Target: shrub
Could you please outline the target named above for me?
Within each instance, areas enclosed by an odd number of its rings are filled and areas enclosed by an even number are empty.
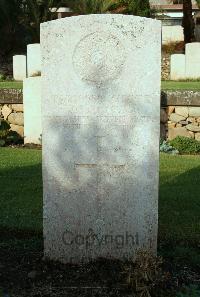
[[[4,120],[0,120],[0,147],[2,147],[6,145],[6,144],[8,145],[13,144],[17,144],[22,143],[22,139],[21,137],[18,133],[14,131],[10,131],[10,126],[8,122]]]
[[[167,154],[172,154],[176,155],[174,154],[179,154],[179,151],[172,146],[166,141],[165,140],[161,140],[160,143],[160,152],[169,153]]]
[[[6,77],[5,76],[3,73],[0,73],[0,81],[4,81]]]
[[[194,139],[181,136],[177,136],[176,138],[170,141],[170,145],[171,145],[175,148],[182,154],[200,154],[200,141],[198,141]]]
[[[179,292],[177,296],[178,297],[199,297],[200,295],[200,290],[197,286],[193,285],[191,285],[191,286],[183,288],[182,292]]]

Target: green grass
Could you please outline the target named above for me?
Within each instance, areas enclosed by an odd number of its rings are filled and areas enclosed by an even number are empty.
[[[200,255],[196,248],[200,243],[200,156],[174,156],[161,154],[160,161],[160,187],[159,210],[159,242],[161,254],[177,259],[183,258],[184,260],[200,264]],[[41,161],[41,151],[37,150],[2,148],[0,150],[0,188],[1,194],[0,215],[0,231],[7,235],[8,239],[12,237],[12,234],[21,234],[22,238],[30,238],[33,242],[34,234],[40,234],[40,241],[42,237],[42,184]]]
[[[1,193],[0,214],[0,230],[2,231],[9,230],[15,232],[34,231],[38,232],[42,231],[42,184],[41,161],[41,151],[36,150],[1,148],[0,151],[0,189]]]
[[[162,90],[200,90],[200,81],[162,81]],[[21,82],[7,81],[9,82],[4,81],[2,82],[0,82],[0,88],[11,88],[22,89],[23,87],[23,83]]]
[[[162,86],[161,84],[162,90],[200,90],[200,81],[162,81]]]
[[[17,89],[21,89],[23,88],[23,84],[22,82],[8,81],[0,81],[0,89],[6,88],[11,89],[9,88]]]

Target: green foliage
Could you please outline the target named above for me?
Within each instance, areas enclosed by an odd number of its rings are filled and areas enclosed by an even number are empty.
[[[1,38],[0,47],[0,54],[3,55],[8,55],[9,53],[13,53],[13,49],[16,48],[20,50],[21,47],[23,47],[23,41],[25,42],[24,28],[23,27],[22,20],[23,16],[22,11],[22,1],[24,0],[0,0],[0,34]]]
[[[0,73],[0,81],[4,81],[6,78],[4,74]]]
[[[39,42],[40,40],[40,23],[41,23],[52,20],[55,16],[49,9],[54,7],[57,8],[61,5],[60,4],[61,1],[57,0],[34,0],[36,1],[30,0],[25,0],[24,11],[24,24],[26,27],[28,31],[30,31],[32,38],[32,42]]]
[[[161,140],[160,143],[160,152],[162,152],[175,155],[180,153],[179,152],[179,151],[172,146],[166,141],[165,140]]]
[[[0,140],[0,147],[1,147],[5,146],[5,142],[6,144],[5,140],[1,139]]]
[[[22,137],[15,131],[9,131],[6,138],[6,144],[21,144],[23,141]]]
[[[149,0],[121,0],[120,3],[126,7],[125,12],[126,13],[139,16],[146,17],[150,17],[153,12],[150,7],[150,5]]]
[[[10,126],[8,122],[4,120],[1,120],[0,123],[0,131],[7,130],[11,129],[10,128]]]
[[[197,286],[193,285],[191,285],[191,286],[183,288],[182,292],[179,292],[177,295],[177,297],[199,297],[200,295],[200,290]]]
[[[108,11],[114,7],[117,1],[115,0],[74,0],[72,5],[71,6],[74,12],[82,14],[99,14],[104,13]]]
[[[0,120],[0,147],[11,144],[18,144],[22,142],[22,138],[21,137],[18,133],[14,131],[10,131],[10,126],[8,122],[4,120]]]
[[[200,0],[196,0],[197,4],[199,7],[200,9]]]
[[[181,136],[179,136],[174,139],[170,141],[170,145],[171,145],[175,148],[182,154],[199,154],[200,152],[200,142],[194,139]]]

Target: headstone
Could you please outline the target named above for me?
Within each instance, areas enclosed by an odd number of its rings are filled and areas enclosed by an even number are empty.
[[[171,55],[170,72],[170,76],[171,80],[175,80],[184,79],[185,77],[185,55],[183,54],[175,54]]]
[[[157,235],[158,196],[160,98],[161,24],[156,20],[131,16],[109,15],[92,15],[71,17],[42,24],[41,28],[42,66],[42,110],[43,132],[43,171],[44,193],[44,248],[46,257],[66,263],[70,262],[75,263],[86,262],[99,257],[121,259],[133,258],[140,248],[156,253]]]
[[[41,51],[40,44],[29,44],[27,47],[27,65],[28,77],[31,77],[41,75]]]
[[[181,25],[163,25],[162,28],[162,44],[169,44],[171,43],[184,41],[184,37],[183,28]]]
[[[28,78],[23,81],[23,85],[24,87],[23,92],[24,114],[24,143],[27,144],[41,144],[42,138],[41,107],[41,78],[39,77],[31,77],[33,78]]]
[[[21,81],[26,78],[27,74],[26,55],[16,55],[14,56],[13,57],[13,76],[14,80],[19,81]]]
[[[200,78],[200,42],[196,42],[192,43],[186,44],[186,78],[187,78],[193,79]]]

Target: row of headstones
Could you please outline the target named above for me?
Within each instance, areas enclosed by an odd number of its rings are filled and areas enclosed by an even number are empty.
[[[196,43],[192,43],[186,44],[185,54],[177,54],[171,55],[171,59],[170,76],[171,80],[190,79],[195,79],[200,78],[200,42],[194,42]]]
[[[13,56],[13,76],[14,80],[19,81],[21,81],[27,77],[39,76],[41,73],[41,53],[40,44],[29,44],[27,47],[27,56],[25,55],[17,55]]]

